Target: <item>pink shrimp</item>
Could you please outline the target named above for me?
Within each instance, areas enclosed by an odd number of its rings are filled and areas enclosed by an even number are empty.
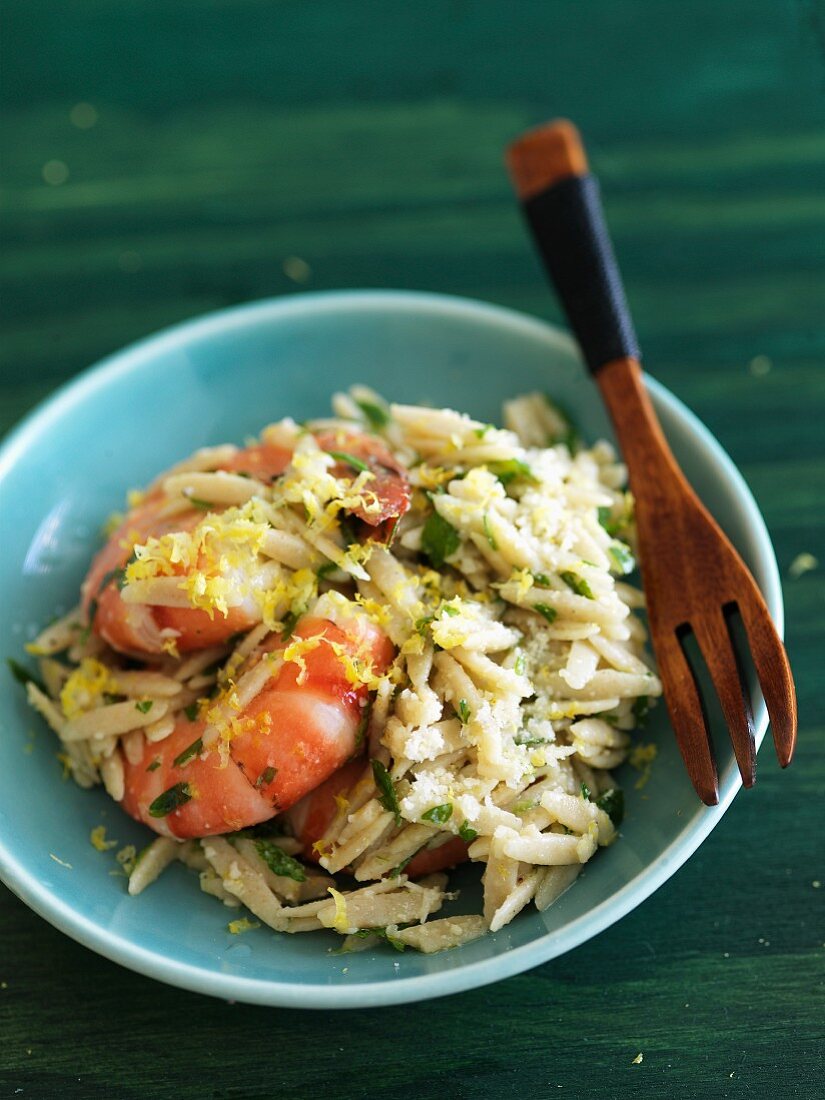
[[[162,654],[173,640],[178,653],[211,647],[254,625],[260,618],[253,600],[228,609],[226,614],[211,614],[202,608],[126,603],[116,582],[136,545],[172,532],[191,532],[203,518],[203,512],[195,508],[164,516],[166,498],[158,485],[128,515],[95,558],[82,587],[84,609],[95,633],[117,650],[130,655]],[[410,487],[404,470],[379,439],[354,433],[326,432],[316,437],[322,449],[337,455],[333,473],[341,478],[355,474],[346,457],[351,456],[373,473],[368,487],[374,499],[370,509],[355,507],[352,514],[379,532],[379,536],[388,539],[397,520],[410,508]],[[286,469],[292,453],[284,447],[262,444],[243,449],[219,464],[221,470],[247,474],[269,483]]]
[[[302,858],[317,862],[319,854],[316,846],[337,813],[340,798],[357,783],[364,771],[364,760],[351,761],[336,771],[324,782],[313,789],[299,802],[294,805],[286,816],[293,833],[302,843]],[[468,844],[457,835],[436,849],[423,848],[415,855],[405,869],[405,873],[412,879],[453,867],[468,859]]]
[[[219,751],[220,738],[209,748],[202,745],[208,722],[202,717],[192,720],[182,716],[168,738],[156,744],[147,743],[142,758],[133,764],[124,760],[125,790],[121,805],[129,814],[162,834],[184,839],[234,831],[266,821],[288,808],[334,773],[356,752],[368,695],[367,686],[354,686],[347,673],[348,657],[367,661],[378,676],[386,670],[395,652],[392,644],[371,621],[361,616],[339,623],[308,616],[300,620],[288,643],[275,634],[265,649],[276,656],[295,642],[299,656],[273,662],[273,676],[232,723],[227,754]]]

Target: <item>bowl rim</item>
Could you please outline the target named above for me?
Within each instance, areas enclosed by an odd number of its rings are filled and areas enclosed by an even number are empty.
[[[560,930],[482,960],[427,974],[348,986],[233,976],[175,960],[133,943],[77,912],[72,905],[48,891],[5,844],[0,835],[0,879],[37,914],[84,946],[133,971],[194,992],[252,1004],[296,1008],[365,1008],[404,1003],[461,992],[516,975],[561,955],[604,931],[648,898],[686,862],[716,826],[742,785],[738,770],[731,765],[720,778],[720,802],[712,808],[699,804],[678,835],[661,854],[615,893]],[[0,446],[0,484],[35,437],[90,396],[159,354],[218,333],[226,334],[255,322],[343,311],[427,313],[454,317],[520,333],[578,354],[574,341],[555,325],[508,308],[464,297],[417,291],[366,289],[316,292],[267,299],[212,312],[169,327],[111,354],[59,387],[10,431]],[[693,412],[660,383],[645,376],[654,405],[678,418],[731,482],[755,542],[755,570],[763,579],[763,595],[781,636],[784,630],[784,608],[778,566],[765,523],[749,488],[727,453]],[[769,719],[761,701],[754,717],[758,747],[764,736]]]

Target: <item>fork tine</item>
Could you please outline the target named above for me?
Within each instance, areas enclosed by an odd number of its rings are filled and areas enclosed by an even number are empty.
[[[792,760],[797,738],[797,704],[794,684],[790,667],[786,653],[766,606],[758,594],[751,594],[749,598],[741,599],[738,606],[745,625],[752,656],[770,719],[776,753],[781,767],[786,768]]]
[[[754,784],[756,767],[755,734],[750,696],[728,623],[720,607],[710,607],[700,615],[692,625],[709,673],[719,699],[734,749],[737,762],[744,787],[750,787]]]
[[[718,778],[712,744],[698,683],[676,632],[664,631],[656,639],[655,651],[659,672],[665,688],[665,700],[683,760],[696,792],[706,805],[718,804]]]

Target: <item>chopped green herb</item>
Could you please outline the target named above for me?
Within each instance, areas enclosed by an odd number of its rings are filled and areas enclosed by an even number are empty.
[[[459,615],[460,613],[459,609],[449,604],[442,604],[440,609],[442,614],[452,617]]]
[[[347,548],[355,544],[359,544],[357,530],[351,518],[341,514],[339,521],[339,528],[344,544]]]
[[[348,465],[357,471],[370,471],[369,465],[361,459],[351,454],[344,452],[333,451],[328,454],[337,461]]]
[[[465,699],[460,699],[456,708],[459,717],[462,724],[466,724],[470,721],[471,715],[469,705]]]
[[[396,824],[399,828],[402,822],[398,799],[395,789],[387,769],[380,760],[372,759],[371,764],[375,783],[379,793],[379,801],[383,807],[394,815]]]
[[[389,414],[384,408],[379,405],[369,401],[356,399],[356,403],[373,429],[379,430],[385,427],[389,424],[391,419]]]
[[[338,565],[332,561],[328,561],[319,567],[316,573],[318,580],[323,580],[338,569]]]
[[[261,772],[256,781],[255,786],[256,788],[260,788],[264,786],[268,786],[273,780],[277,773],[277,769],[272,766],[268,766]]]
[[[369,726],[373,703],[372,698],[368,698],[367,702],[362,711],[356,733],[354,755],[358,753],[363,743]]]
[[[489,524],[488,514],[485,512],[483,515],[483,527],[485,535],[490,546],[495,552],[498,548],[497,543]]]
[[[545,573],[533,573],[533,580],[536,586],[547,588],[553,587],[550,579]]]
[[[490,431],[494,429],[494,425],[490,424],[485,424],[478,428],[474,429],[474,434],[478,439],[483,439],[486,434]]]
[[[184,713],[189,721],[193,721],[197,720],[199,707],[197,702],[193,702],[184,708]]]
[[[89,603],[87,623],[79,634],[79,641],[81,645],[85,645],[90,636],[92,628],[99,606],[97,599],[93,598]]]
[[[441,568],[447,559],[459,548],[461,540],[458,531],[440,515],[436,510],[427,519],[422,532],[421,543],[422,550],[436,569]]]
[[[575,594],[590,599],[595,599],[594,595],[587,581],[578,575],[570,571],[560,572],[560,577]]]
[[[608,506],[599,506],[597,512],[598,522],[611,537],[616,534],[620,525],[617,521],[612,518],[612,508]]]
[[[434,620],[434,615],[428,615],[416,620],[415,625],[415,631],[423,637],[426,637],[427,628]]]
[[[386,927],[371,927],[367,928],[359,929],[353,934],[359,938],[365,939],[371,936],[384,940],[399,952],[405,951],[405,944],[388,933]]]
[[[188,501],[192,506],[201,510],[208,511],[214,507],[213,503],[194,496],[189,496]]]
[[[520,800],[513,805],[513,812],[519,814],[526,813],[535,808],[539,805],[539,800],[527,798]]]
[[[533,605],[533,609],[543,617],[548,623],[552,624],[557,617],[558,613],[556,609],[543,603]]]
[[[499,480],[505,488],[514,480],[521,479],[537,485],[538,481],[528,465],[520,459],[513,458],[504,460],[487,463],[487,467]]]
[[[257,853],[275,875],[286,877],[298,882],[306,881],[306,871],[301,863],[288,855],[277,845],[271,841],[264,839],[259,839],[254,842]]]
[[[158,769],[161,765],[160,759],[155,759],[146,769],[147,772],[153,772]]]
[[[179,767],[183,766],[201,753],[203,746],[202,738],[198,738],[193,742],[176,757],[173,762],[174,766]]]
[[[7,657],[7,664],[15,680],[19,683],[24,686],[29,683],[31,683],[45,694],[47,694],[45,686],[40,679],[30,672],[13,658]]]
[[[140,713],[146,714],[150,711],[153,705],[153,701],[152,699],[136,701],[135,706]]]
[[[470,844],[478,835],[477,831],[473,828],[465,821],[459,827],[458,832],[461,839]]]
[[[172,786],[157,797],[149,806],[149,815],[158,818],[162,818],[186,804],[193,797],[188,783],[181,782]]]
[[[632,573],[636,566],[635,558],[627,545],[618,541],[614,541],[609,548],[609,552],[615,563],[620,574],[626,575]]]
[[[534,747],[547,744],[547,738],[531,736],[528,731],[522,730],[514,736],[514,744],[524,747]]]
[[[290,638],[300,617],[303,612],[298,612],[290,611],[284,618],[281,625],[281,639],[285,641]]]
[[[596,805],[606,813],[607,813],[614,826],[618,828],[622,821],[624,816],[624,798],[623,791],[618,788],[614,788],[607,791],[596,800]]]
[[[581,797],[585,800],[590,800],[591,796],[591,792],[587,784],[583,782],[581,785]]]
[[[514,663],[514,672],[520,676],[525,674],[526,668],[526,658],[523,653],[519,653],[516,657]]]
[[[650,700],[648,696],[639,696],[634,701],[632,708],[632,713],[636,720],[638,726],[644,726],[650,709]]]
[[[452,803],[447,803],[435,806],[422,814],[422,819],[437,824],[444,824],[449,820],[453,812],[453,807]]]
[[[126,572],[125,568],[116,568],[107,572],[103,577],[98,588],[98,595],[100,595],[103,591],[112,581],[116,581],[116,587],[120,590],[125,586],[126,580]]]
[[[397,878],[407,867],[417,853],[413,853],[402,861],[388,872],[388,878]]]

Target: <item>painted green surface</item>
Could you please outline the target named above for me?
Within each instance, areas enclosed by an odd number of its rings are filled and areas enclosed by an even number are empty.
[[[764,749],[757,788],[740,798],[697,856],[639,910],[578,951],[496,986],[422,1005],[343,1014],[299,1013],[227,1005],[157,985],[100,959],[57,933],[3,890],[0,901],[0,1096],[304,1098],[322,1089],[348,1097],[686,1097],[820,1097],[825,1069],[825,722],[822,703],[825,577],[825,374],[825,5],[819,0],[637,0],[418,0],[416,4],[293,0],[22,0],[7,3],[2,41],[4,190],[0,431],[75,372],[137,337],[216,306],[310,288],[398,286],[462,293],[557,318],[526,240],[500,163],[503,144],[523,128],[557,113],[576,118],[588,140],[650,370],[699,413],[742,469],[766,517],[786,584],[789,647],[800,693],[801,741],[795,766],[783,775]],[[817,554],[821,568],[791,580],[789,566],[801,551]],[[95,107],[95,124],[80,128],[70,114],[79,102]],[[294,282],[291,256],[308,264],[307,282]]]

